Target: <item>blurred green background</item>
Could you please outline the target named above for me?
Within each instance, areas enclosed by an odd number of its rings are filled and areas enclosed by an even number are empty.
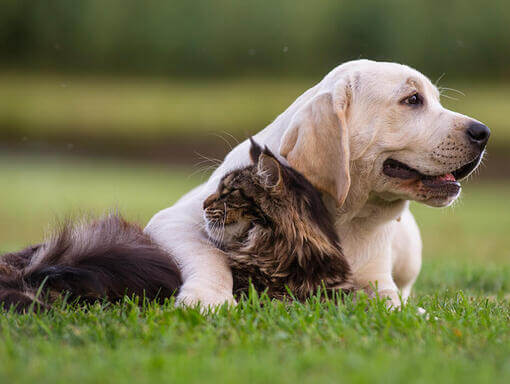
[[[0,250],[10,250],[40,239],[58,216],[115,208],[143,224],[157,211],[173,203],[178,197],[207,177],[211,167],[228,152],[230,145],[263,128],[303,92],[335,66],[347,60],[362,58],[401,62],[417,68],[442,86],[456,89],[446,93],[442,101],[448,107],[481,120],[493,129],[487,159],[475,178],[465,184],[463,199],[454,207],[441,211],[414,205],[425,241],[425,258],[450,259],[473,263],[509,263],[510,251],[504,238],[510,227],[510,181],[510,132],[506,114],[510,105],[510,2],[501,0],[480,3],[474,0],[413,2],[376,0],[372,1],[225,0],[207,1],[56,0],[44,1],[3,0],[0,13],[0,237]]]

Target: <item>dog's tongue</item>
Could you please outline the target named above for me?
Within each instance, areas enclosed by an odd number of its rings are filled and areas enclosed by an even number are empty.
[[[430,187],[440,187],[445,185],[446,184],[450,184],[454,183],[458,184],[455,178],[452,173],[447,173],[449,174],[441,175],[442,176],[429,177],[422,179],[423,184]]]
[[[456,180],[453,174],[451,173],[449,173],[447,174],[435,177],[434,180],[439,181],[451,181],[455,182]]]

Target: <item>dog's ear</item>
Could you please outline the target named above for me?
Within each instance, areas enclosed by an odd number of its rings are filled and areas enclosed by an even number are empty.
[[[348,128],[346,124],[346,114],[351,95],[349,86],[343,84],[336,87],[334,96],[329,92],[316,95],[296,112],[282,138],[280,145],[280,154],[287,159],[289,164],[300,172],[318,189],[326,192],[335,197],[339,205],[343,205],[349,190],[350,182],[349,162],[350,158]]]

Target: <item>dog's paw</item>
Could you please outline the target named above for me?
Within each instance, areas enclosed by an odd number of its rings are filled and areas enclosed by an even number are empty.
[[[397,310],[401,308],[402,304],[402,302],[398,293],[398,291],[391,289],[387,289],[383,290],[377,291],[380,298],[386,299],[386,304],[390,310]]]
[[[181,288],[176,300],[176,304],[181,306],[192,307],[199,306],[203,310],[216,308],[226,303],[233,305],[237,304],[236,303],[232,294],[231,291],[220,290],[216,287],[209,286],[202,284],[198,284],[184,284]]]

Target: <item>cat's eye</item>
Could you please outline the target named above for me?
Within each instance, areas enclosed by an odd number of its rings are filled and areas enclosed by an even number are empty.
[[[220,197],[223,197],[227,195],[231,192],[229,189],[224,187],[221,191],[220,193]]]

